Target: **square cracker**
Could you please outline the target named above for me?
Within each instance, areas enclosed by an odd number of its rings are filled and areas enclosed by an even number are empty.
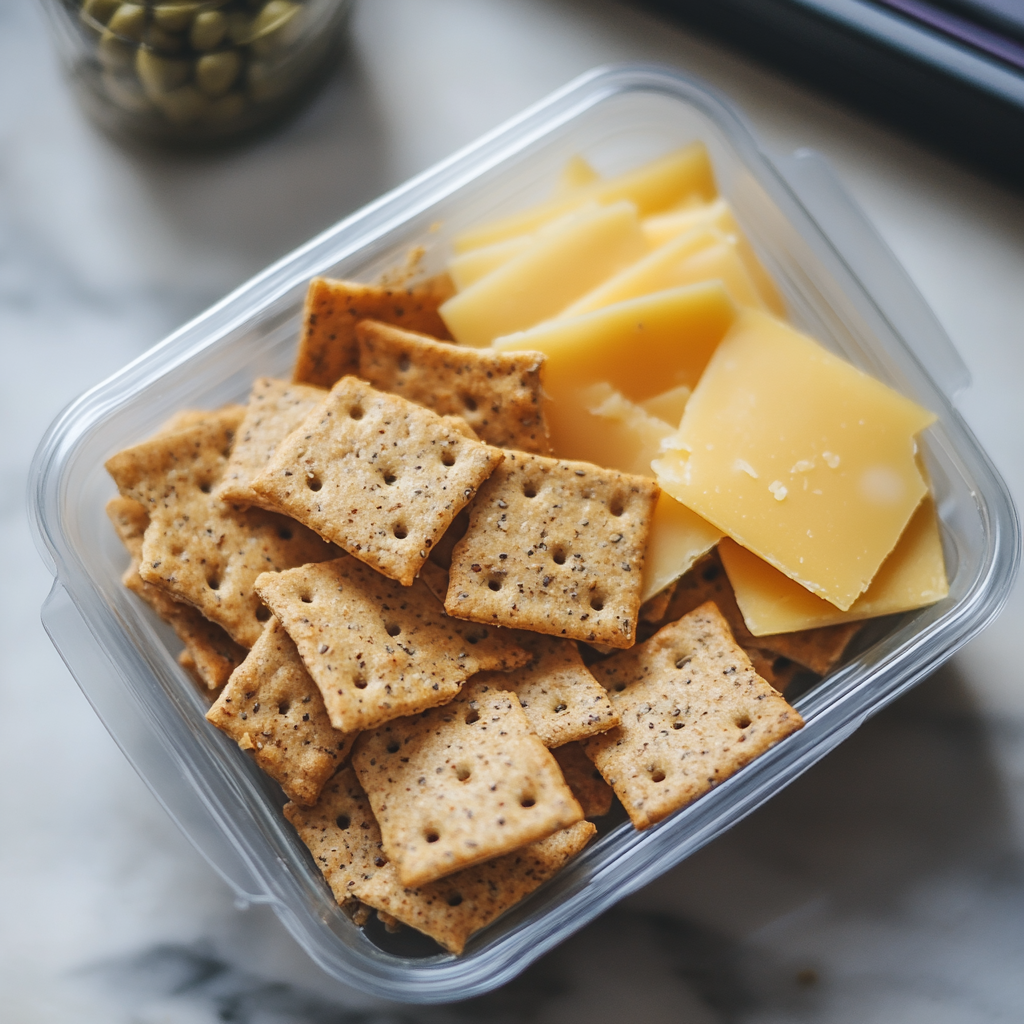
[[[315,803],[324,784],[347,759],[357,734],[343,734],[331,726],[321,694],[306,670],[291,639],[275,618],[271,618],[242,665],[236,670],[206,716],[209,721],[253,754],[258,766],[277,781],[291,800],[308,807]]]
[[[513,853],[464,870],[439,881],[413,889],[403,886],[383,851],[380,830],[353,769],[345,768],[327,783],[316,806],[308,810],[291,803],[283,811],[311,853],[339,904],[363,903],[429,936],[454,955],[461,955],[469,937],[486,926],[541,885],[584,848],[597,830],[586,820]]]
[[[250,486],[251,480],[266,467],[278,444],[302,423],[310,411],[324,399],[327,393],[324,389],[265,377],[257,379],[254,383],[244,417],[239,427],[223,474],[213,493],[219,499],[241,505],[249,505],[258,502],[258,496]]]
[[[262,506],[290,515],[386,575],[409,586],[434,545],[504,456],[501,451],[467,437],[462,420],[445,418],[400,397],[380,392],[354,377],[344,377],[276,451],[266,469],[251,482]]]
[[[345,732],[365,730],[397,717],[415,713],[451,699],[469,676],[487,669],[509,670],[527,662],[530,656],[508,632],[450,619],[439,602],[419,580],[407,588],[373,571],[358,560],[348,557],[279,573],[268,573],[256,580],[256,589],[292,637],[303,660],[322,693],[333,727]]]
[[[585,666],[574,641],[516,629],[515,641],[533,656],[528,664],[505,674],[481,672],[473,682],[487,682],[498,689],[505,689],[515,693],[532,727],[546,747],[553,748],[603,732],[618,724],[618,717],[605,690]]]
[[[194,605],[208,619],[223,627],[235,642],[249,648],[256,642],[270,613],[259,602],[252,585],[258,574],[333,557],[338,552],[302,525],[276,514],[258,509],[240,510],[215,498],[211,492],[223,472],[235,429],[227,423],[204,422],[174,433],[162,435],[113,456],[105,463],[123,496],[141,502],[151,518],[144,535],[140,573],[142,579],[159,587],[176,599]]]
[[[747,628],[730,583],[717,553],[713,550],[679,580],[665,615],[665,622],[674,621],[709,600],[714,601],[729,624],[737,642],[746,649],[759,649],[790,660],[820,675],[825,675],[833,668],[863,623],[847,623],[784,634],[754,636]]]
[[[297,382],[330,388],[344,375],[358,373],[358,350],[355,328],[360,319],[371,318],[440,338],[451,337],[436,309],[455,292],[447,274],[407,287],[391,288],[317,277],[311,281],[307,293],[293,379]]]
[[[503,462],[482,487],[470,511],[469,529],[453,550],[446,607],[450,615],[623,648],[634,644],[640,599],[646,541],[659,488],[653,480],[591,465],[510,451]]]
[[[355,326],[359,347],[359,376],[380,390],[400,395],[444,415],[461,415],[484,441],[495,446],[550,455],[551,449],[544,420],[541,374],[545,357],[542,353],[526,352],[509,353],[463,347],[367,319]]]
[[[552,751],[566,781],[582,808],[587,819],[604,816],[610,811],[613,799],[613,792],[594,765],[586,755],[580,743],[575,742],[564,745]]]
[[[637,830],[647,828],[701,796],[789,734],[803,726],[802,718],[772,687],[755,673],[744,651],[734,642],[727,623],[713,603],[708,602],[630,651],[619,653],[591,667],[593,673],[608,689],[622,724],[609,732],[584,741],[584,750],[619,797]]]
[[[419,886],[542,839],[581,820],[584,815],[552,756],[533,731],[514,694],[473,680],[448,704],[408,718],[394,720],[359,737],[353,755],[353,765],[380,826],[385,850],[403,886]]]
[[[106,510],[122,542],[129,552],[131,563],[122,578],[123,584],[148,604],[160,618],[169,623],[185,647],[178,661],[202,685],[211,690],[221,687],[228,679],[231,673],[244,659],[247,651],[231,639],[222,627],[208,620],[192,606],[176,600],[157,587],[144,581],[139,574],[144,534],[149,524],[149,516],[144,506],[135,500],[117,496],[108,502]]]

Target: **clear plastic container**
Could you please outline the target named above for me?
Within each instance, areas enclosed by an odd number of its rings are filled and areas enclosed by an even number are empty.
[[[642,65],[594,71],[298,249],[70,406],[50,428],[34,459],[30,498],[39,546],[56,580],[41,614],[47,631],[104,723],[168,812],[243,900],[270,903],[307,952],[331,975],[365,991],[398,1000],[436,1002],[469,997],[502,984],[567,936],[722,833],[806,770],[874,713],[926,676],[990,621],[1008,594],[1019,562],[1019,524],[1006,487],[953,406],[954,396],[970,382],[961,361],[905,273],[817,156],[806,152],[773,164],[735,111],[711,91],[673,72]],[[114,489],[102,465],[110,454],[143,438],[178,408],[243,400],[255,376],[289,374],[306,283],[316,273],[369,280],[403,262],[412,246],[424,246],[423,273],[441,269],[457,230],[545,198],[566,158],[580,152],[606,175],[628,168],[697,138],[708,143],[720,185],[757,251],[781,287],[794,322],[838,353],[939,414],[922,441],[941,516],[951,591],[941,604],[876,624],[861,652],[797,701],[807,725],[696,802],[642,834],[614,820],[582,855],[536,893],[471,940],[463,957],[454,959],[409,931],[391,937],[375,926],[360,932],[339,909],[307,851],[280,813],[282,793],[231,741],[203,721],[207,703],[176,663],[173,635],[119,583],[126,559],[102,509]]]
[[[65,65],[80,101],[96,122],[108,132],[125,140],[195,147],[228,141],[253,133],[287,115],[324,76],[335,53],[352,0],[62,0],[45,0]]]

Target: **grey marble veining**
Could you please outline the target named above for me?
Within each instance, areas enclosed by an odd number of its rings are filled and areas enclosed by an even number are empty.
[[[84,123],[59,73],[36,2],[6,0],[0,11],[0,340],[4,358],[0,412],[0,667],[5,728],[0,746],[0,1021],[122,1024],[464,1022],[880,1022],[887,1024],[1018,1021],[1024,1016],[1024,685],[1019,656],[1020,587],[1000,620],[927,683],[883,713],[754,816],[568,941],[499,992],[462,1004],[428,1009],[384,1006],[338,986],[314,966],[265,907],[236,908],[230,893],[176,830],[105,734],[38,624],[50,579],[32,546],[23,509],[28,466],[36,441],[60,407],[288,249],[592,65],[640,58],[674,64],[715,83],[744,108],[768,146],[779,154],[807,144],[823,151],[931,302],[975,376],[960,407],[1020,499],[1024,492],[1024,416],[1018,396],[1024,373],[1024,201],[705,43],[614,3],[562,0],[362,0],[342,67],[322,95],[286,130],[248,149],[205,159],[125,153]]]

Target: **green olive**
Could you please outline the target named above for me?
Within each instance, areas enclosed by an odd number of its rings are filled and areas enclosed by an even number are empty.
[[[200,89],[209,97],[219,97],[228,91],[237,79],[242,63],[240,55],[234,49],[212,54],[201,56],[196,62],[196,81]]]
[[[126,42],[107,28],[102,35],[97,45],[97,56],[100,63],[107,71],[116,73],[130,70],[135,60],[136,52],[136,47]]]
[[[162,29],[172,32],[181,32],[187,29],[193,18],[200,9],[200,3],[192,0],[192,2],[160,3],[153,7],[153,21]]]
[[[102,77],[104,89],[108,97],[118,106],[131,113],[142,113],[149,109],[151,105],[141,89],[136,79],[118,76],[105,71]]]
[[[159,106],[169,120],[178,125],[184,126],[193,123],[201,118],[207,110],[210,100],[193,85],[185,85],[163,94],[159,102]]]
[[[108,21],[107,26],[110,31],[124,38],[137,42],[141,40],[146,22],[146,10],[142,5],[127,3],[122,3]]]
[[[215,124],[226,124],[239,119],[244,113],[246,104],[245,97],[239,92],[231,92],[211,102],[204,116],[205,121]]]
[[[147,96],[155,102],[161,100],[163,96],[188,81],[192,70],[191,62],[187,60],[169,58],[160,56],[144,48],[140,48],[137,52],[135,62],[136,71]]]
[[[202,51],[214,49],[220,44],[228,30],[228,19],[219,11],[205,11],[196,16],[191,28],[190,41],[194,49]]]
[[[300,5],[289,0],[269,0],[255,17],[251,31],[251,45],[254,53],[260,56],[267,56],[275,50],[286,47],[295,41],[301,29],[301,19],[296,17],[302,9]]]
[[[91,19],[101,24],[105,25],[111,16],[120,5],[121,0],[85,0],[81,9],[81,14],[84,19]]]

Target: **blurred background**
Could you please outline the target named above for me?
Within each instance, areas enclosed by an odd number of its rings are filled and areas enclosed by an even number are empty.
[[[37,614],[51,581],[31,542],[23,508],[29,461],[43,430],[64,405],[291,248],[594,65],[625,60],[659,61],[706,80],[743,109],[770,154],[810,147],[824,153],[932,306],[974,376],[958,405],[1021,503],[1024,492],[1024,327],[1024,213],[1012,83],[1012,60],[928,27],[922,5],[754,2],[626,4],[602,0],[365,0],[354,4],[341,50],[324,59],[322,88],[273,132],[221,152],[185,153],[122,146],[87,121],[63,72],[40,0],[6,0],[0,7],[0,327],[6,370],[0,379],[0,548],[4,566],[0,622],[4,732],[0,747],[0,1019],[18,1022],[319,1024],[380,1021],[911,1022],[1018,1021],[1024,999],[1024,690],[1019,623],[1024,606],[1019,585],[1001,618],[928,682],[884,712],[765,808],[554,951],[505,989],[471,1002],[428,1009],[387,1006],[338,987],[304,956],[269,910],[240,905],[164,814],[106,734],[42,631]],[[854,7],[882,14],[849,44]],[[920,60],[915,47],[953,64],[953,75]]]

